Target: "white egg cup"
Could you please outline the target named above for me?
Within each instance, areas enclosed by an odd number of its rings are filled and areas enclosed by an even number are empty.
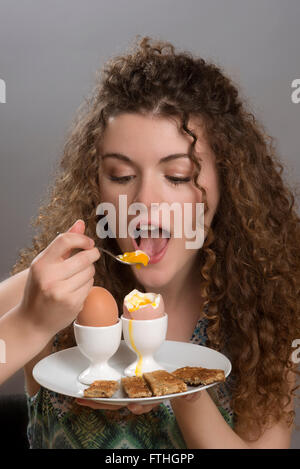
[[[124,315],[121,316],[123,328],[124,339],[127,346],[137,355],[137,359],[124,370],[124,376],[135,376],[160,369],[164,369],[153,357],[166,338],[168,319],[166,312],[162,317],[150,320],[137,320],[124,318]]]
[[[89,367],[84,370],[78,377],[79,383],[90,385],[96,380],[117,380],[121,378],[121,374],[109,365],[108,366],[108,361],[116,352],[120,346],[122,330],[122,323],[119,318],[117,323],[111,326],[101,327],[97,327],[83,326],[74,321],[74,332],[77,345],[82,354],[89,359],[90,363]]]

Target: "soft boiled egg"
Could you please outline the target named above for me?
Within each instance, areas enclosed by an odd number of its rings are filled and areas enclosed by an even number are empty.
[[[123,305],[123,309],[124,317],[128,319],[143,320],[155,319],[164,316],[164,303],[161,295],[153,293],[143,293],[134,288],[129,294],[125,296]]]
[[[112,295],[106,288],[96,286],[92,287],[84,303],[83,309],[80,312],[77,317],[77,323],[82,326],[99,327],[105,327],[115,325],[118,321],[118,307],[116,301]]]
[[[126,262],[130,263],[137,264],[136,267],[139,268],[142,266],[140,264],[147,266],[149,262],[150,259],[148,255],[144,251],[140,250],[135,250],[137,251],[130,252],[126,252],[123,254],[118,256],[120,259]]]

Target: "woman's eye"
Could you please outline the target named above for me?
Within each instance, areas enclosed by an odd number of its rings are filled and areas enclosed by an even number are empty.
[[[186,183],[191,181],[191,178],[189,177],[182,178],[170,176],[166,176],[166,177],[171,184],[176,186],[181,184]]]
[[[136,177],[133,175],[131,176],[122,176],[124,177],[109,176],[109,179],[114,182],[116,182],[120,184],[124,184],[128,182],[134,178]]]
[[[173,176],[166,176],[167,179],[172,185],[177,186],[191,181],[191,178],[189,177],[182,178]],[[118,177],[116,176],[109,176],[109,179],[113,182],[115,182],[119,184],[125,184],[130,181],[132,180],[137,176],[133,175],[129,175],[127,176]]]

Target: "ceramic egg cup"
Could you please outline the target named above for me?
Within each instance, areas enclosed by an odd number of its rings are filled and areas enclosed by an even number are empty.
[[[121,374],[108,365],[108,361],[116,352],[120,346],[122,330],[122,323],[119,318],[117,323],[111,326],[99,327],[83,326],[74,321],[74,332],[77,345],[82,354],[89,359],[90,365],[78,376],[78,380],[83,384],[90,385],[96,380],[118,380],[121,378]]]
[[[137,355],[137,359],[124,370],[124,376],[134,376],[164,368],[155,361],[154,356],[155,354],[166,338],[168,319],[166,312],[162,317],[150,320],[142,320],[126,319],[123,314],[121,317],[122,322],[124,339],[127,346]]]

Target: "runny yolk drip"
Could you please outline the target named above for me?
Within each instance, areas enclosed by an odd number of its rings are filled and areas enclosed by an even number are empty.
[[[136,266],[139,270],[141,266],[138,264],[142,264],[146,267],[149,261],[149,256],[145,253],[141,251],[140,252],[134,251],[132,252],[126,252],[123,254],[119,256],[121,260],[132,263],[138,263]]]
[[[135,376],[142,376],[142,362],[143,358],[139,351],[137,349],[134,342],[133,337],[133,327],[132,320],[130,320],[129,323],[129,334],[131,346],[138,356],[138,362],[135,371]]]
[[[130,305],[127,304],[128,311],[132,312],[137,310],[142,306],[149,304],[150,304],[154,307],[156,307],[156,303],[155,302],[151,302],[151,300],[147,298],[139,296],[137,293],[130,298]]]

